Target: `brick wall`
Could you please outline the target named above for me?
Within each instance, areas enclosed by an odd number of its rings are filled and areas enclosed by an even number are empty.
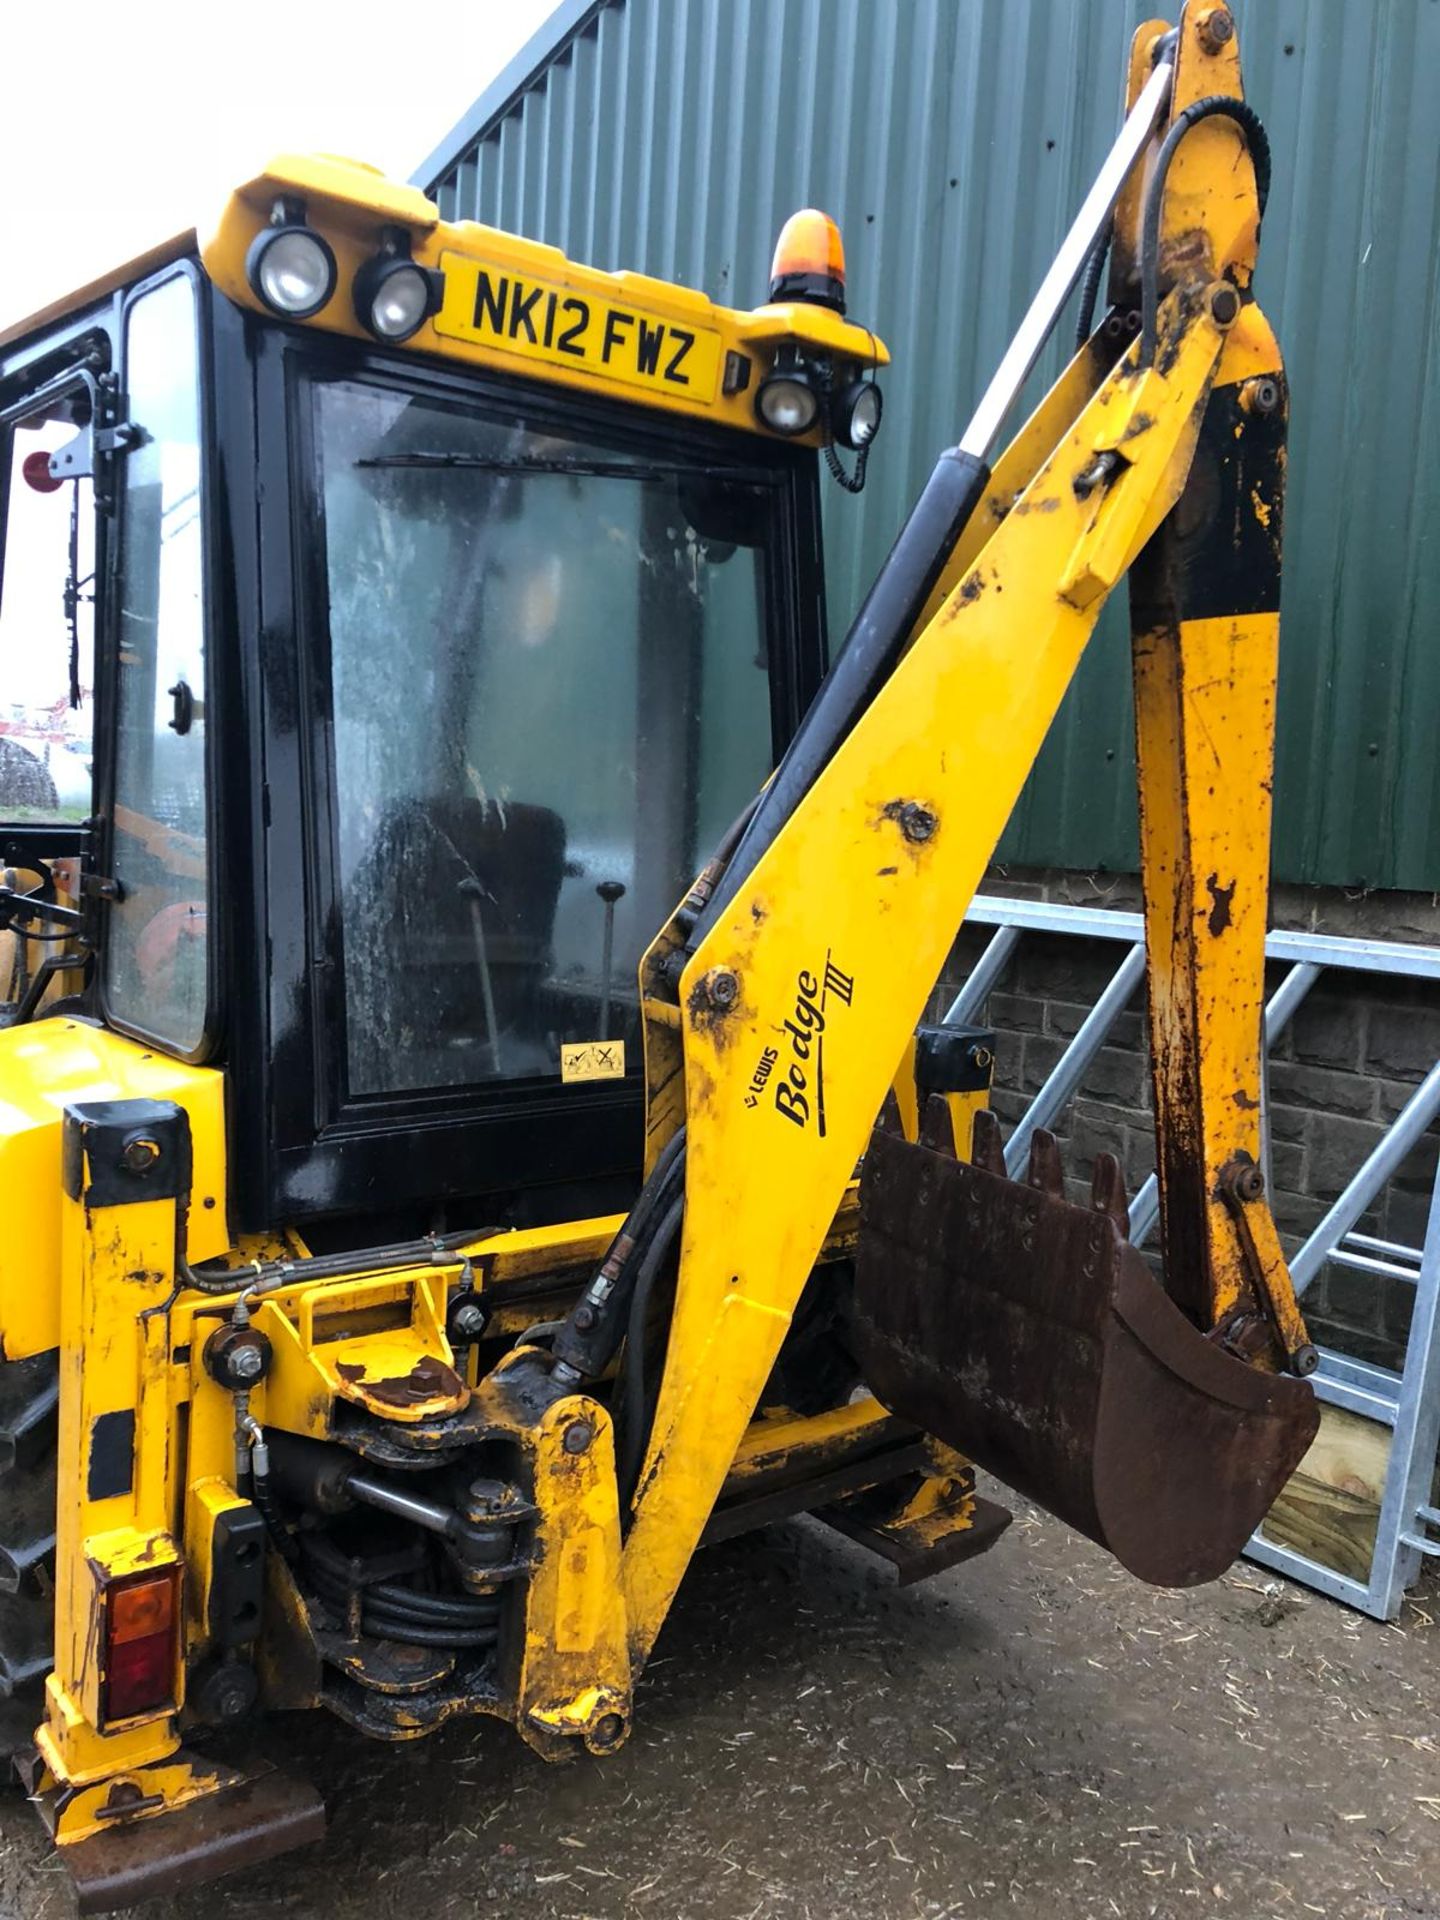
[[[1292,1252],[1322,1217],[1440,1054],[1440,985],[1329,970],[1317,982],[1273,1050],[1270,1071],[1272,1205],[1288,1251]],[[998,1030],[994,1107],[1008,1131],[1040,1088],[1125,954],[1119,943],[1027,932],[990,1001],[986,1021]],[[1117,1021],[1056,1128],[1076,1195],[1086,1189],[1095,1153],[1106,1149],[1118,1156],[1133,1195],[1154,1167],[1143,988]],[[1392,1367],[1403,1354],[1412,1296],[1410,1287],[1331,1266],[1318,1276],[1305,1296],[1306,1315],[1320,1340]],[[1279,888],[1271,910],[1274,925],[1341,935],[1440,943],[1440,904],[1433,895],[1369,894]],[[1360,1230],[1417,1247],[1423,1238],[1440,1137],[1432,1127],[1361,1222]],[[985,891],[1133,911],[1139,908],[1138,883],[1127,877],[996,870]],[[964,928],[935,999],[938,1015],[984,948],[990,929]],[[1268,984],[1272,992],[1286,969],[1277,968]]]

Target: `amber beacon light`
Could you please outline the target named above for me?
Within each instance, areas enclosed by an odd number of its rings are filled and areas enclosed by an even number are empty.
[[[812,207],[792,214],[781,229],[772,261],[769,295],[771,302],[802,301],[828,306],[843,314],[845,310],[845,268],[843,244],[838,226],[831,217]]]

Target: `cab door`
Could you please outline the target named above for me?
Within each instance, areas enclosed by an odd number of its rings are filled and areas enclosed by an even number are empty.
[[[205,1056],[213,1044],[207,729],[205,513],[197,277],[183,261],[164,277],[139,288],[124,302],[121,355],[129,442],[117,477],[108,706],[113,743],[103,801],[106,908],[99,971],[100,1003],[108,1024],[191,1061]]]
[[[95,805],[95,641],[97,581],[103,571],[104,543],[89,450],[101,389],[91,370],[75,371],[71,353],[55,373],[53,359],[41,362],[29,381],[14,380],[0,409],[0,890],[0,1025],[26,1020],[81,989],[89,965],[80,922],[80,871]]]

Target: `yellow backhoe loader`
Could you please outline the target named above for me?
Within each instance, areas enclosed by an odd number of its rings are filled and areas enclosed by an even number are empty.
[[[546,1758],[615,1752],[629,1734],[635,1685],[697,1548],[776,1517],[812,1512],[918,1578],[992,1546],[1009,1516],[974,1490],[978,1462],[1159,1584],[1213,1579],[1239,1551],[1314,1433],[1312,1366],[1260,1175],[1260,1035],[1286,407],[1282,359],[1251,289],[1270,162],[1225,8],[1192,6],[1135,34],[1122,131],[962,440],[941,458],[828,672],[817,509],[825,468],[854,489],[881,423],[882,344],[848,317],[840,236],[818,212],[786,225],[767,302],[748,312],[439,213],[421,193],[335,159],[284,157],[234,193],[210,234],[176,238],[0,340],[4,544],[0,801],[6,1023],[0,1037],[0,1688],[25,1710],[13,1761],[89,1911],[205,1879],[314,1838],[324,1817],[315,1792],[259,1759],[265,1713],[322,1706],[363,1735],[410,1742],[460,1715],[496,1715]],[[1164,1281],[1129,1246],[1119,1171],[1102,1155],[1082,1200],[1039,1133],[1026,1179],[1008,1180],[986,1094],[992,1035],[923,1024],[927,998],[1108,594],[1130,573]],[[1081,343],[1059,380],[998,457],[1001,426],[1077,286]]]

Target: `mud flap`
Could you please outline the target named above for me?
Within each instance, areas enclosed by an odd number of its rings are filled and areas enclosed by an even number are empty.
[[[1098,1161],[1091,1205],[1066,1201],[1054,1137],[1038,1132],[1026,1184],[1006,1178],[997,1123],[986,1113],[975,1122],[975,1165],[956,1160],[944,1103],[930,1103],[919,1145],[878,1128],[864,1162],[856,1278],[856,1347],[867,1384],[885,1407],[948,1443],[1112,1553],[1131,1572],[1151,1584],[1185,1588],[1217,1577],[1233,1562],[1304,1454],[1318,1427],[1318,1405],[1304,1380],[1259,1372],[1209,1340],[1171,1301],[1130,1242],[1118,1167],[1105,1155]]]

